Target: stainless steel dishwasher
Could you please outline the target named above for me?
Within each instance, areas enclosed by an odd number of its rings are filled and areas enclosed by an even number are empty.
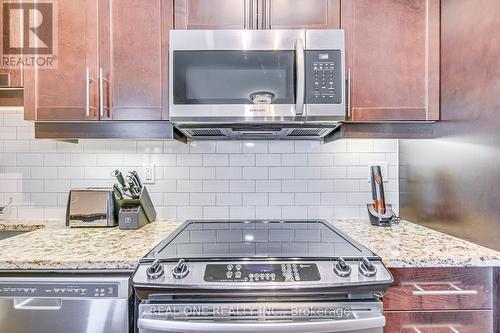
[[[125,274],[38,274],[8,273],[4,274],[0,273],[0,332],[5,333],[123,333],[129,332],[129,303],[131,292],[129,285],[129,275]]]

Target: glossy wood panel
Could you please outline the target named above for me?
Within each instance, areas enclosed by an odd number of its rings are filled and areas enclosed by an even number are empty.
[[[440,0],[342,0],[341,9],[341,25],[346,35],[346,68],[351,70],[351,102],[350,119],[355,120],[369,121],[386,120],[439,120],[439,36]]]
[[[256,28],[255,24],[256,20],[256,0],[175,0],[175,29],[247,29]]]
[[[29,120],[89,120],[98,119],[97,50],[97,0],[58,0],[58,67],[53,69],[38,68],[25,70],[25,118]],[[90,76],[93,80],[90,84],[90,94],[89,103],[92,107],[88,116],[86,116],[86,71],[89,67]]]
[[[338,29],[340,26],[340,0],[263,0],[259,3],[262,9],[259,14],[263,19],[263,29]]]
[[[167,118],[168,99],[168,48],[169,32],[173,27],[173,0],[101,0],[99,21],[100,25],[100,66],[103,70],[104,81],[103,96],[103,109],[101,120],[159,120]]]
[[[480,333],[495,333],[492,324],[493,312],[490,310],[484,310],[482,311],[449,311],[445,312],[433,311],[397,311],[385,312],[386,321],[386,325],[384,329],[384,333]]]
[[[383,297],[384,310],[426,310],[465,309],[469,310],[480,309],[487,309],[491,310],[493,307],[493,280],[491,268],[477,268],[467,267],[463,268],[455,267],[451,268],[414,268],[390,269],[395,281]],[[418,290],[415,284],[426,290],[432,291],[441,290],[454,290],[449,284],[450,282],[457,287],[466,291],[476,291],[476,294],[468,295],[414,295],[413,292]]]
[[[10,86],[13,87],[23,87],[23,73],[22,69],[16,69],[18,68],[10,69],[6,69],[0,68],[0,75],[5,76],[3,75],[7,75],[9,76]]]

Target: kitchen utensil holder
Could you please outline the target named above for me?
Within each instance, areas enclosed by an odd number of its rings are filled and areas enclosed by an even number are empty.
[[[141,191],[138,199],[126,198],[117,201],[120,209],[123,207],[138,206],[142,207],[142,209],[149,223],[150,223],[156,220],[157,214],[150,197],[146,187],[142,187]]]
[[[385,214],[381,214],[375,211],[373,204],[367,204],[368,213],[371,224],[375,226],[379,226],[386,227],[391,226],[392,222],[393,219],[395,215],[392,209],[391,205],[386,205],[386,210]]]

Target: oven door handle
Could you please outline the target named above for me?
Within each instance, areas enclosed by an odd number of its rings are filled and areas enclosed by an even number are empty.
[[[311,321],[278,323],[274,322],[266,323],[252,323],[244,322],[236,323],[204,322],[173,320],[161,320],[141,318],[138,319],[138,328],[143,330],[157,332],[171,332],[182,333],[186,332],[235,333],[263,332],[282,333],[301,333],[305,332],[312,333],[345,332],[349,332],[357,330],[365,330],[384,327],[385,323],[385,317],[380,314],[373,317],[355,319],[339,320]]]
[[[295,109],[296,115],[303,115],[304,110],[305,88],[305,59],[303,39],[299,37],[296,41],[295,49],[296,71],[296,102]]]

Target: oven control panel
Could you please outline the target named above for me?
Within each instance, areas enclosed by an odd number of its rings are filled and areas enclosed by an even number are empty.
[[[312,281],[319,281],[321,278],[317,265],[313,263],[253,263],[249,264],[233,263],[227,263],[223,264],[207,264],[204,275],[205,282],[254,282],[258,283],[273,282],[289,282]]]
[[[306,74],[306,104],[342,104],[342,99],[341,50],[327,50],[323,51],[309,50],[305,52]]]

